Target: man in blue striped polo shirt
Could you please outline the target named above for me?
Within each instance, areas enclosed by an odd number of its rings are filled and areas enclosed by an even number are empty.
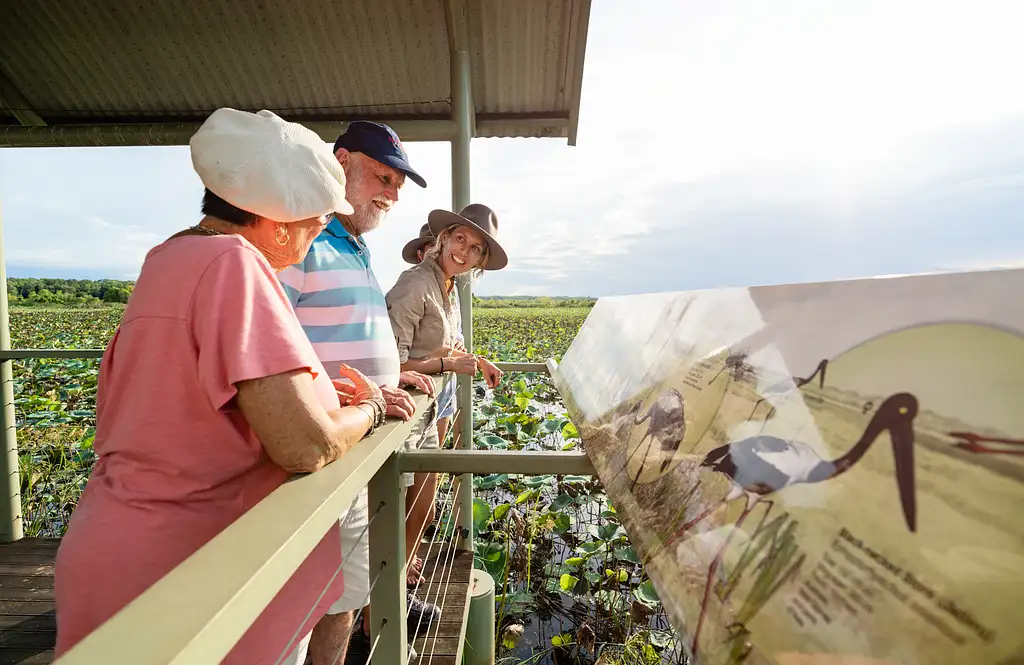
[[[333,218],[313,243],[303,262],[285,269],[278,276],[316,353],[331,377],[340,378],[339,364],[351,365],[380,386],[388,404],[388,414],[408,419],[414,411],[412,399],[401,387],[410,385],[432,393],[433,388],[426,376],[413,372],[401,372],[397,346],[382,291],[371,268],[370,253],[361,236],[379,226],[399,198],[399,192],[407,178],[425,188],[425,180],[409,165],[408,157],[396,133],[388,126],[373,122],[353,121],[337,140],[333,149],[346,174],[346,198],[354,208],[353,215]],[[367,527],[368,519],[366,487],[341,518],[344,592],[312,631],[309,648],[314,664],[334,663],[336,655],[351,649],[351,658],[368,656],[368,607],[364,610],[363,630],[353,630],[351,642],[344,644],[356,611],[364,606],[370,589]],[[440,617],[439,609],[408,594],[410,636]],[[414,432],[433,425],[432,421],[426,425],[418,425]]]

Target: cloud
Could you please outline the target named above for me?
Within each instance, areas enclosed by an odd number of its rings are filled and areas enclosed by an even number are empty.
[[[510,255],[508,269],[486,274],[474,287],[479,294],[603,295],[953,269],[959,266],[1011,264],[1024,254],[1024,226],[1019,223],[1024,177],[1024,87],[1011,85],[1024,52],[1018,33],[1024,7],[995,0],[979,0],[965,13],[961,3],[906,0],[895,5],[885,0],[781,0],[774,3],[654,0],[644,4],[604,3],[592,10],[578,144],[570,149],[562,140],[480,139],[472,141],[472,201],[488,204],[499,213],[501,241]],[[20,149],[0,151],[0,201],[4,201],[5,247],[12,274],[19,270],[120,275],[137,271],[147,247],[198,221],[201,186],[192,170],[187,147],[167,148]],[[446,143],[407,143],[412,161],[429,182],[427,190],[410,185],[384,225],[367,236],[378,278],[386,289],[406,267],[399,248],[415,235],[431,209],[451,207],[450,148]]]
[[[579,207],[555,225],[553,234],[561,242],[567,226],[576,229],[577,261],[532,256],[526,274],[494,275],[495,289],[555,295],[608,295],[851,278],[855,277],[1019,265],[1019,257],[1024,256],[1024,225],[1018,224],[1019,210],[1024,208],[1024,188],[1006,185],[1024,177],[1024,117],[1001,125],[995,133],[991,125],[947,130],[903,144],[901,160],[881,160],[856,177],[803,164],[787,164],[736,171],[689,183],[668,183],[649,190],[626,214],[613,210],[605,221],[599,207]],[[588,222],[593,218],[601,225],[620,220],[622,236],[589,233]],[[619,242],[629,250],[597,260],[609,240]],[[962,145],[978,146],[999,137],[1000,149],[962,151]],[[901,176],[923,154],[923,167]]]
[[[954,262],[943,266],[943,271],[973,271],[1015,269],[1024,268],[1024,250],[1018,254],[1010,257],[1000,256],[979,257],[974,259]]]
[[[23,198],[15,198],[5,212],[14,220],[32,219],[35,223],[10,225],[5,231],[5,252],[7,261],[14,266],[29,265],[40,268],[80,268],[85,271],[108,270],[123,274],[136,273],[147,252],[167,237],[132,223],[110,221],[84,210],[72,208],[63,203],[44,201],[31,202]]]

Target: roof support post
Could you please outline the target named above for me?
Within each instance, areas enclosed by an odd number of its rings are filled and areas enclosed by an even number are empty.
[[[470,146],[472,135],[474,108],[471,89],[470,52],[466,49],[453,49],[450,54],[452,107],[455,131],[451,146],[452,180],[452,209],[456,213],[470,203]],[[460,374],[457,380],[457,390],[459,447],[468,450],[473,448],[473,408],[472,377]],[[458,501],[460,508],[460,524],[463,534],[468,534],[461,546],[473,551],[472,513],[473,495],[472,474],[464,474],[459,485]],[[472,287],[470,275],[466,273],[456,279],[461,310],[463,338],[466,349],[473,352],[472,307]]]
[[[20,487],[19,458],[17,445],[13,385],[12,359],[0,360],[0,542],[12,542],[23,538],[23,526]],[[8,351],[11,347],[9,322],[7,280],[3,244],[2,212],[0,214],[0,351]]]

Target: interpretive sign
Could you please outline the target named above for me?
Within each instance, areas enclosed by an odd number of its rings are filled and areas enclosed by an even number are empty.
[[[791,665],[1006,665],[1024,662],[1024,356],[1024,270],[1001,270],[600,298],[553,376],[603,483],[672,620],[701,665],[752,664]]]

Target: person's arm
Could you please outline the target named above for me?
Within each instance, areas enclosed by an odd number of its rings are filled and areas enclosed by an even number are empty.
[[[402,370],[422,371],[406,366],[415,335],[415,331],[424,315],[425,309],[425,284],[416,273],[406,270],[401,274],[393,287],[388,292],[385,297],[389,317],[395,338]]]
[[[339,458],[366,435],[374,422],[374,408],[368,404],[341,407],[330,411],[325,410],[318,401],[314,391],[312,376],[306,370],[292,370],[275,375],[238,382],[236,401],[238,408],[273,461],[286,470],[293,473],[315,472]]]
[[[437,374],[447,372],[453,372],[457,374],[475,375],[478,369],[476,358],[469,354],[463,354],[458,357],[442,357],[422,359],[409,359],[401,365],[401,371],[413,371],[425,374]]]

